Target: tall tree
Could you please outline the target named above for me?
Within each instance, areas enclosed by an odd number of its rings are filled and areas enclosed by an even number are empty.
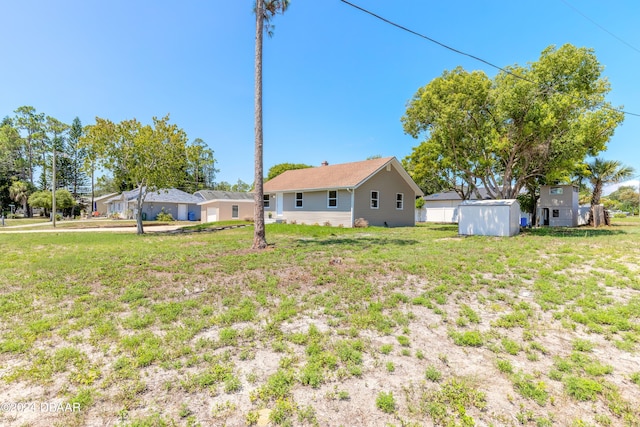
[[[265,29],[270,37],[273,33],[273,27],[271,21],[277,13],[284,13],[287,9],[289,5],[289,0],[257,0],[255,9],[256,17],[255,71],[255,148],[254,199],[255,203],[254,220],[254,236],[252,248],[257,249],[263,249],[267,247],[265,228],[263,197],[264,193],[263,186],[264,182],[263,173],[263,134],[262,95],[262,70],[263,36]]]
[[[607,160],[600,158],[596,158],[592,161],[587,163],[586,166],[588,173],[588,179],[592,186],[591,207],[589,217],[589,224],[594,225],[594,212],[595,206],[599,205],[602,194],[603,187],[608,184],[617,183],[629,178],[633,175],[634,171],[633,167],[624,166],[621,162],[614,160]]]
[[[26,180],[26,171],[22,149],[22,141],[16,128],[14,127],[11,119],[5,117],[0,123],[0,214],[12,201],[10,194],[10,188],[15,180]],[[28,216],[29,212],[28,210],[23,213]]]
[[[439,181],[460,192],[462,196],[482,185],[491,198],[515,198],[523,188],[533,190],[542,182],[567,181],[573,168],[588,155],[592,156],[603,150],[618,124],[622,122],[624,115],[610,106],[604,99],[610,88],[606,79],[601,76],[602,68],[592,50],[567,44],[557,49],[552,46],[543,51],[538,61],[525,67],[513,66],[490,80],[483,72],[468,72],[460,68],[445,73],[418,91],[411,101],[402,119],[405,132],[417,138],[424,135],[425,139],[406,160],[410,170],[423,175],[435,170]],[[418,183],[425,179],[420,176],[414,177]]]
[[[218,171],[215,167],[216,161],[214,157],[214,153],[201,138],[196,138],[187,148],[187,167],[184,186],[186,191],[192,193],[202,189],[211,188],[214,184],[215,176]]]
[[[88,180],[85,170],[85,166],[87,157],[87,149],[81,146],[80,141],[84,131],[80,120],[77,116],[70,125],[67,141],[66,153],[70,167],[67,188],[71,193],[75,201],[79,201],[80,194],[87,184]],[[74,216],[73,211],[71,216]]]
[[[126,179],[133,183],[137,191],[135,215],[137,220],[137,234],[144,234],[141,211],[146,195],[150,192],[183,184],[186,159],[187,136],[185,132],[175,124],[170,124],[168,115],[161,119],[153,117],[153,125],[143,125],[135,119],[123,121],[117,124],[105,119],[96,118],[96,124],[88,127],[86,134],[81,138],[83,146],[88,146],[96,152],[102,166],[112,171],[115,166],[121,171],[126,171]]]
[[[29,106],[22,106],[15,110],[16,115],[15,120],[15,124],[18,130],[23,130],[26,134],[24,141],[26,162],[25,167],[28,180],[33,186],[34,182],[34,173],[37,163],[37,159],[41,151],[41,146],[43,138],[44,121],[45,119],[44,113],[36,113],[35,107]]]

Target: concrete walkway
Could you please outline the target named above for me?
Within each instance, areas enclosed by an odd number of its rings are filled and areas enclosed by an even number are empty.
[[[134,233],[138,230],[135,225],[127,226],[99,227],[97,226],[93,227],[79,228],[59,227],[53,228],[51,222],[44,222],[42,223],[37,223],[22,225],[0,227],[0,234],[33,233],[86,232],[120,232]],[[157,226],[151,225],[145,225],[144,228],[145,233],[165,232],[172,231],[182,228],[185,225],[161,225]],[[47,226],[52,228],[34,229],[25,230],[24,228],[35,227],[42,227]]]

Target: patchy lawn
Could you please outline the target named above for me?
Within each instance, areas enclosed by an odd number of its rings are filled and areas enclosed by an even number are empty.
[[[236,228],[209,233],[131,235],[106,233],[0,234],[0,426],[59,426],[266,425],[377,426],[484,425],[507,426],[640,426],[640,222],[627,219],[607,228],[535,229],[512,238],[458,237],[456,225],[436,225],[391,229],[353,229],[277,224],[267,226],[268,250],[251,251],[252,227]]]

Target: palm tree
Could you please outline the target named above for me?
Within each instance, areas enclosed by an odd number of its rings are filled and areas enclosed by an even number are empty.
[[[254,198],[255,203],[254,218],[254,232],[253,249],[263,249],[267,247],[266,237],[265,233],[263,195],[263,137],[262,114],[262,57],[263,35],[266,23],[267,34],[271,37],[273,27],[270,23],[274,16],[278,13],[284,13],[287,9],[289,5],[289,0],[257,0],[255,9],[256,17],[255,73],[255,155]]]
[[[594,161],[586,164],[586,168],[588,173],[588,179],[592,186],[591,207],[589,217],[589,224],[593,226],[594,216],[594,207],[600,204],[603,187],[608,184],[616,183],[632,176],[634,172],[633,167],[624,166],[621,162],[613,160],[605,160],[601,158],[595,158]]]
[[[14,181],[9,189],[10,197],[13,200],[17,203],[21,203],[23,207],[23,215],[27,216],[27,201],[30,194],[29,186],[26,182],[22,181]]]

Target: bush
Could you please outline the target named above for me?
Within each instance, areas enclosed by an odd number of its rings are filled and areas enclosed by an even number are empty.
[[[381,410],[386,413],[393,413],[396,408],[395,400],[393,396],[392,392],[386,393],[380,392],[377,397],[376,402],[376,406]]]
[[[359,218],[355,220],[354,225],[355,228],[367,228],[369,225],[368,221],[365,219],[363,218]]]
[[[162,209],[161,207],[161,212],[157,214],[155,220],[160,221],[174,221],[174,219],[171,213],[166,212],[163,207]]]

